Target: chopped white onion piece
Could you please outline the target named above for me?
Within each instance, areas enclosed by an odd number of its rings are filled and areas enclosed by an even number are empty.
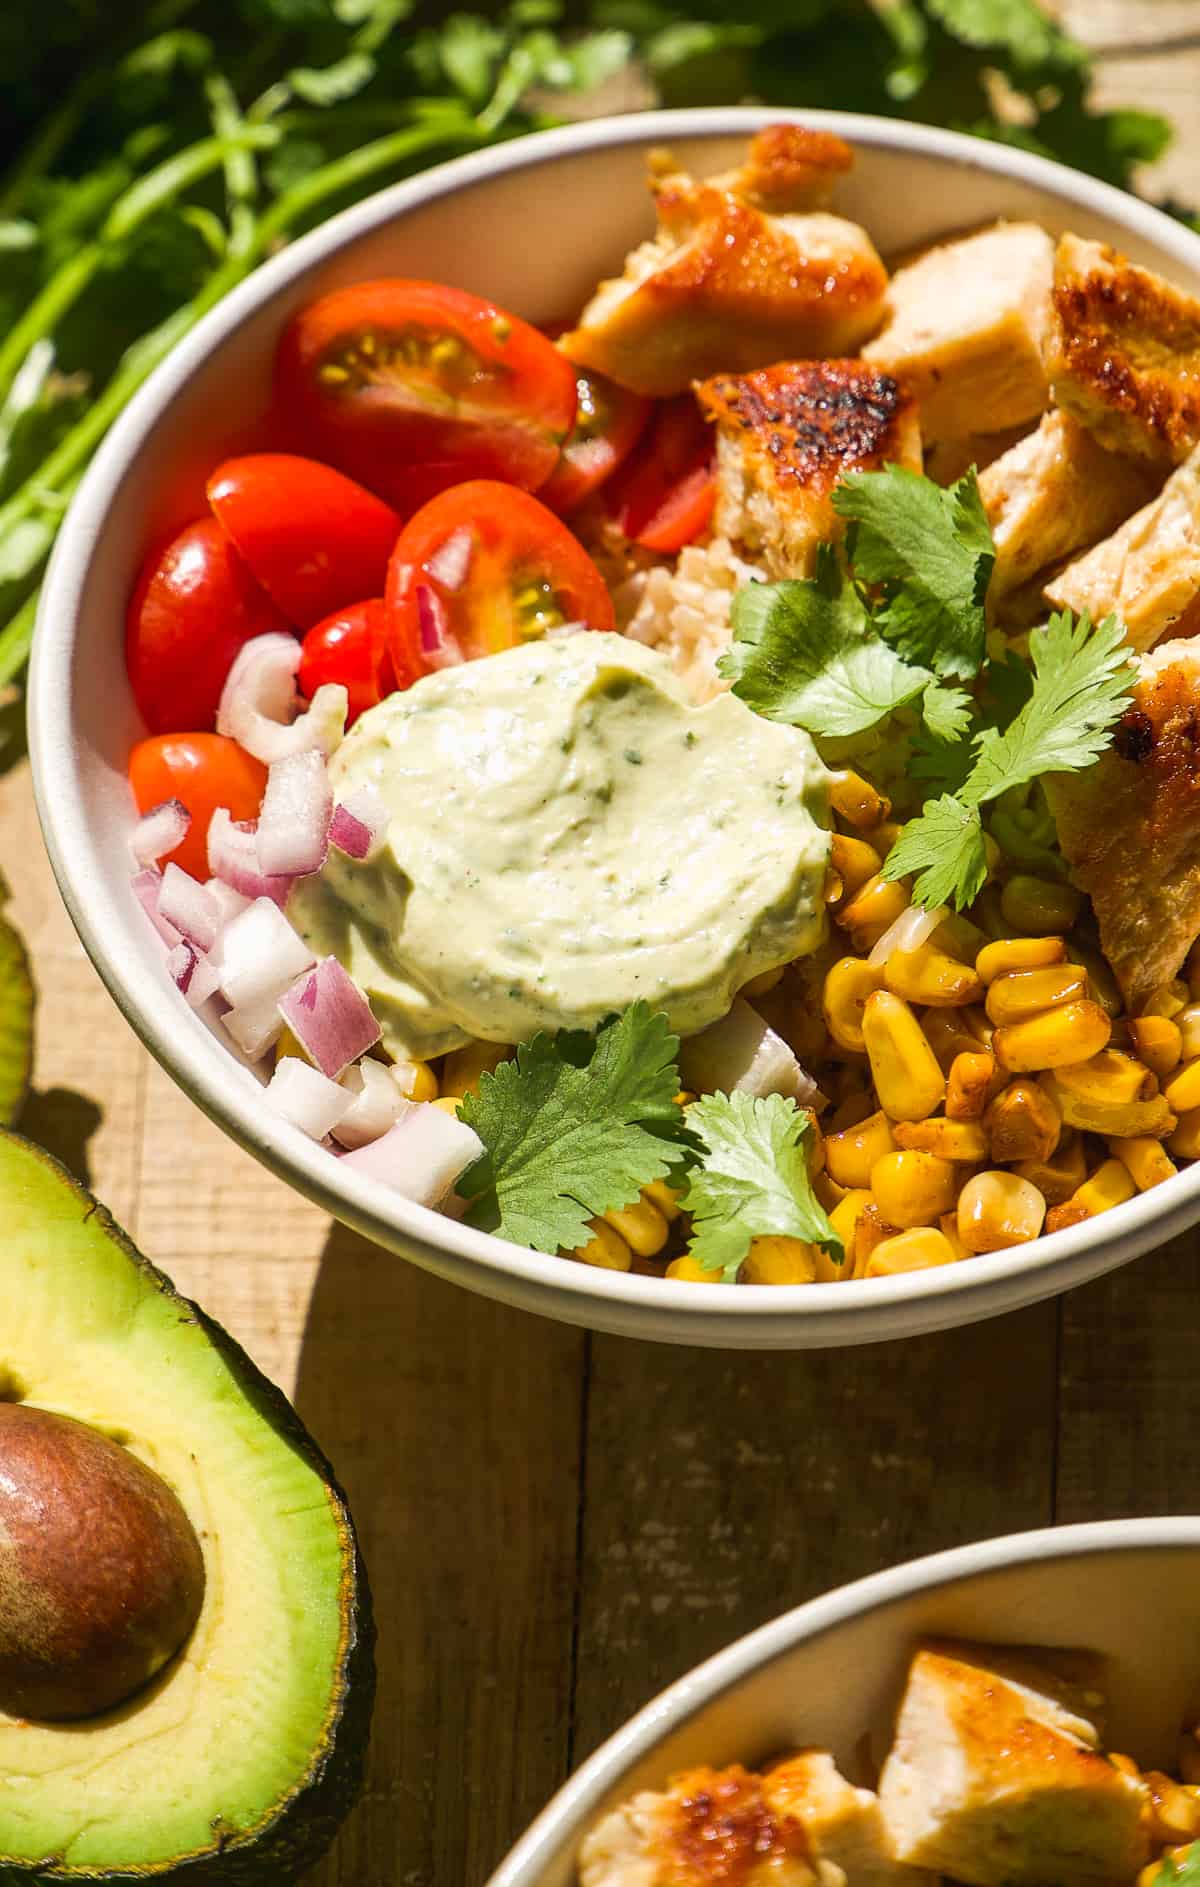
[[[378,788],[368,784],[357,789],[335,808],[329,834],[331,843],[356,860],[369,861],[383,844],[390,820],[390,812],[385,798]]]
[[[356,1149],[378,1139],[394,1125],[409,1104],[389,1069],[382,1063],[367,1055],[361,1061],[347,1069],[341,1078],[341,1085],[352,1097],[350,1107],[334,1130],[335,1137],[346,1149]]]
[[[219,878],[213,877],[205,882],[204,888],[217,906],[221,925],[228,923],[231,919],[249,906],[251,899],[241,893]]]
[[[140,818],[132,833],[131,848],[138,866],[147,867],[153,865],[162,857],[175,850],[187,834],[191,821],[190,811],[177,798],[160,803],[148,811]]]
[[[348,705],[347,691],[339,684],[322,684],[303,713],[295,681],[301,658],[301,645],[295,637],[282,632],[273,632],[248,640],[239,651],[226,680],[217,713],[217,731],[234,739],[250,754],[269,765],[289,754],[315,749],[331,754],[342,739]]]
[[[158,898],[159,915],[199,952],[209,951],[215,942],[222,922],[218,907],[203,886],[174,863],[168,863],[164,870]]]
[[[185,940],[174,947],[167,956],[167,968],[178,988],[193,1009],[198,1009],[217,991],[219,979],[215,970],[206,958]]]
[[[277,1042],[282,1033],[284,1024],[278,1008],[278,1000],[274,991],[231,1008],[221,1017],[222,1024],[236,1045],[250,1061],[256,1061]]]
[[[743,1091],[760,1096],[776,1093],[792,1098],[800,1105],[813,1106],[821,1096],[815,1080],[804,1070],[790,1047],[743,998],[736,998],[727,1017],[682,1042],[680,1054],[681,1073],[685,1086],[699,1093]]]
[[[893,922],[873,946],[867,960],[872,968],[882,968],[894,951],[913,952],[923,945],[948,915],[947,907],[939,906],[929,910],[910,904]]]
[[[483,1144],[470,1126],[430,1103],[408,1103],[395,1126],[380,1138],[359,1149],[341,1156],[344,1166],[384,1184],[415,1203],[430,1207],[440,1206],[450,1194],[459,1175],[483,1152]]]
[[[131,888],[160,938],[171,949],[181,941],[180,932],[162,917],[158,907],[159,896],[162,883],[162,875],[154,869],[145,869],[131,878]]]
[[[259,869],[256,827],[250,824],[234,822],[227,808],[218,808],[213,813],[208,830],[207,853],[209,868],[215,878],[220,879],[248,902],[265,896],[280,905],[285,903],[293,882],[290,875],[266,875]]]
[[[267,999],[275,1003],[292,982],[315,962],[313,954],[274,902],[266,898],[258,898],[223,929],[214,952],[214,964],[220,975],[220,990],[236,1009]]]
[[[285,1056],[277,1064],[266,1090],[267,1097],[281,1115],[316,1141],[321,1141],[337,1127],[353,1104],[352,1098],[344,1089],[298,1058]]]
[[[366,998],[335,956],[328,956],[291,986],[279,1002],[280,1013],[290,1030],[322,1073],[334,1080],[380,1039],[380,1029]]]
[[[265,876],[306,875],[320,870],[327,856],[333,802],[324,755],[314,749],[285,756],[271,765],[255,835],[259,867]]]
[[[457,528],[425,563],[424,567],[437,583],[453,594],[460,589],[467,575],[474,546],[473,534],[469,526],[463,525]]]

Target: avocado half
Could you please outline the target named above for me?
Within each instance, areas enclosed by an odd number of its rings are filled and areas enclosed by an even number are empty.
[[[329,1465],[286,1400],[231,1339],[140,1254],[106,1211],[52,1157],[10,1132],[0,1130],[0,1395],[86,1422],[128,1447],[175,1490],[202,1544],[207,1577],[203,1606],[192,1637],[152,1683],[114,1711],[68,1724],[36,1723],[0,1714],[0,1882],[6,1887],[46,1882],[181,1882],[190,1887],[274,1887],[293,1879],[325,1850],[360,1787],[374,1694],[374,1630],[367,1581],[346,1501]]]

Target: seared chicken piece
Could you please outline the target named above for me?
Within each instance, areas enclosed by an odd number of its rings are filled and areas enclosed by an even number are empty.
[[[1052,323],[1046,365],[1057,402],[1071,412],[1111,449],[1137,453],[1159,464],[1180,463],[1200,441],[1200,302],[1149,270],[1133,265],[1108,245],[1067,234],[1060,239],[1055,260]]]
[[[854,162],[852,148],[836,135],[789,124],[767,126],[753,137],[745,163],[735,170],[709,180],[712,186],[730,192],[751,206],[774,213],[798,212],[826,208],[836,179],[850,170]]]
[[[1061,846],[1074,882],[1092,898],[1102,945],[1131,1014],[1175,975],[1200,931],[1200,644],[1188,640],[1168,642],[1138,661],[1140,678],[1110,750],[1084,772],[1047,776],[1045,786]]]
[[[929,1644],[914,1657],[879,1792],[885,1823],[900,1860],[943,1872],[971,1887],[1099,1887],[1100,1883],[1128,1884],[1149,1857],[1149,1843],[1140,1823],[1147,1789],[1097,1752],[1095,1726],[1060,1702],[1054,1681],[1003,1673],[1004,1658],[969,1647]]]
[[[630,253],[621,279],[602,282],[561,346],[572,359],[643,395],[664,396],[683,392],[694,380],[721,371],[747,371],[784,358],[847,354],[855,351],[880,322],[887,272],[864,229],[822,211],[800,213],[756,207],[772,191],[795,194],[803,158],[790,165],[778,152],[733,174],[728,184],[697,182],[682,171],[652,178],[659,224],[657,236]]]
[[[1170,477],[1157,498],[1129,518],[1123,526],[1045,584],[1045,598],[1054,605],[1080,613],[1086,608],[1097,623],[1114,610],[1124,622],[1128,641],[1138,650],[1149,649],[1165,635],[1188,636],[1200,628],[1200,447]]]
[[[1053,242],[1035,223],[1000,224],[981,232],[937,246],[895,272],[888,291],[885,321],[881,331],[861,349],[864,359],[905,381],[920,401],[921,427],[927,440],[948,441],[1034,423],[1049,402],[1042,352],[1050,319]]]
[[[715,530],[753,553],[771,577],[799,577],[811,574],[818,544],[840,535],[841,523],[831,504],[831,492],[846,472],[897,463],[919,472],[923,463],[916,402],[895,380],[858,360],[788,362],[743,376],[721,375],[703,383],[697,391],[702,408],[717,425],[718,493],[714,515]]]
[[[768,1805],[762,1779],[734,1765],[724,1770],[699,1769],[674,1778],[666,1793],[643,1792],[609,1814],[588,1833],[579,1852],[579,1887],[723,1887],[735,1881],[738,1887],[848,1887],[841,1868],[817,1860],[802,1821]]]
[[[839,1773],[829,1752],[807,1749],[768,1770],[763,1787],[774,1813],[788,1812],[802,1822],[820,1859],[840,1866],[851,1887],[937,1887],[936,1876],[900,1863],[895,1857],[885,1827],[878,1797],[870,1790],[854,1787]]]
[[[924,469],[927,475],[940,485],[947,486],[955,482],[972,466],[980,473],[1030,434],[1031,423],[1027,421],[997,433],[967,434],[941,441],[927,442],[924,458]]]
[[[979,478],[980,492],[996,545],[997,558],[988,594],[992,605],[1030,581],[1037,572],[1061,561],[1110,531],[1151,495],[1156,481],[1146,463],[1105,451],[1082,426],[1064,412],[1047,412],[1037,430],[996,460]]]

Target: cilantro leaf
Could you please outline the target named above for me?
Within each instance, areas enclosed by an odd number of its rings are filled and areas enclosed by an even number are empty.
[[[831,495],[835,510],[855,524],[847,548],[858,580],[881,588],[882,599],[873,612],[874,625],[899,654],[943,677],[971,680],[984,659],[986,630],[984,600],[996,555],[973,468],[946,490],[927,477],[896,465],[880,471],[849,473]]]
[[[926,688],[922,698],[921,711],[924,722],[933,738],[942,742],[961,742],[969,727],[973,706],[972,699],[964,690],[933,681]]]
[[[982,825],[977,807],[965,802],[965,791],[957,795],[949,793],[927,803],[919,816],[908,821],[884,863],[884,876],[891,879],[915,873],[912,901],[929,908],[954,902],[960,910],[971,903],[983,888],[988,870]]]
[[[688,1158],[683,1113],[675,1098],[679,1090],[678,1041],[663,1016],[639,1001],[594,1034],[539,1034],[481,1082],[479,1096],[466,1096],[458,1113],[482,1139],[486,1153],[459,1179],[458,1190],[469,1202],[468,1223],[546,1252],[575,1249],[590,1239],[589,1219],[633,1202],[645,1186]]]
[[[806,1142],[812,1130],[810,1117],[791,1100],[775,1093],[761,1098],[737,1091],[705,1097],[687,1107],[687,1120],[702,1148],[682,1207],[693,1216],[692,1256],[704,1267],[733,1280],[755,1236],[787,1236],[821,1244],[839,1264],[845,1259],[842,1244],[812,1190],[806,1163]]]
[[[733,640],[718,662],[719,672],[733,683],[733,692],[764,717],[802,727],[817,736],[836,737],[858,734],[921,693],[931,679],[927,672],[909,665],[873,633],[864,606],[832,546],[819,547],[814,579],[747,585],[736,594],[732,606]]]

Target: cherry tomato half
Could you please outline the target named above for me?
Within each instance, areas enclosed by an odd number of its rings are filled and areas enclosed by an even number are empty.
[[[309,699],[323,683],[340,683],[346,687],[349,701],[347,726],[399,687],[407,686],[416,677],[412,671],[396,676],[387,637],[387,612],[383,600],[370,600],[335,612],[309,630],[304,640],[298,682],[301,693]]]
[[[568,528],[535,498],[508,485],[484,480],[460,485],[432,500],[407,523],[393,554],[386,595],[390,644],[398,672],[410,669],[419,674],[461,659],[473,659],[536,639],[553,627],[572,622],[603,630],[614,629],[613,605],[599,570]]]
[[[575,423],[563,447],[559,463],[539,491],[540,500],[559,514],[568,514],[603,483],[630,454],[643,431],[651,413],[651,402],[621,387],[601,374],[576,366],[577,404]]]
[[[664,553],[676,551],[696,538],[710,522],[716,494],[713,434],[690,393],[660,403],[639,446],[607,487],[606,499],[611,516],[625,535],[647,548]]]
[[[395,512],[375,495],[331,467],[314,460],[284,453],[257,453],[224,461],[208,481],[207,494],[212,510],[255,578],[293,625],[304,631],[353,599],[382,592],[388,561],[402,522]]]
[[[258,816],[266,783],[266,768],[230,738],[210,733],[184,733],[155,736],[135,745],[129,759],[129,779],[140,814],[167,800],[178,799],[191,813],[191,824],[183,841],[168,858],[201,881],[208,879],[207,836],[212,813],[219,807],[227,807],[234,821],[250,821]]]
[[[403,511],[457,481],[487,476],[534,490],[550,476],[575,417],[576,368],[539,331],[486,301],[453,287],[395,278],[336,290],[301,310],[284,331],[277,354],[277,385],[281,404],[292,411],[314,449]]]
[[[247,639],[272,631],[289,631],[291,626],[249,572],[217,520],[208,517],[189,526],[144,564],[129,605],[126,620],[126,657],[128,673],[138,706],[151,732],[212,729],[225,680],[240,647]]]

